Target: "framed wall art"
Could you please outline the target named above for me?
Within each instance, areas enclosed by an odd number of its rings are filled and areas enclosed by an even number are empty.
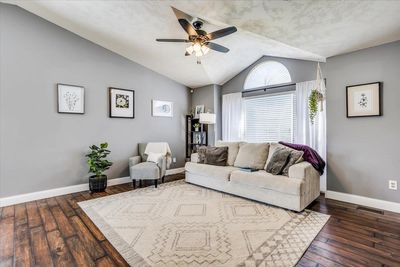
[[[84,114],[84,87],[80,86],[57,83],[57,87],[58,99],[57,105],[58,113],[83,114]]]
[[[375,82],[373,83],[369,83],[356,85],[346,86],[346,109],[348,118],[359,117],[382,116],[382,105],[381,101],[382,87],[382,82]]]
[[[157,117],[173,117],[173,102],[166,101],[152,100],[152,116]]]
[[[112,118],[134,118],[135,104],[135,91],[133,90],[123,89],[119,88],[115,88],[109,87],[109,116]]]
[[[205,107],[204,105],[197,105],[195,108],[195,112],[194,116],[195,114],[194,118],[198,119],[200,117],[200,113],[204,113]]]

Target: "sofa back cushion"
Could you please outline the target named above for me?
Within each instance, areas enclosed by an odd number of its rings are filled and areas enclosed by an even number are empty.
[[[209,147],[203,146],[198,148],[199,162],[197,163],[200,163],[219,166],[225,166],[227,165],[228,153],[228,147]]]
[[[239,151],[235,160],[234,165],[235,167],[256,169],[260,170],[264,169],[265,164],[268,156],[269,148],[269,143],[241,143],[239,147]]]
[[[216,143],[216,147],[228,147],[228,154],[227,165],[232,166],[233,166],[239,150],[239,144],[242,142],[229,142],[217,141]]]

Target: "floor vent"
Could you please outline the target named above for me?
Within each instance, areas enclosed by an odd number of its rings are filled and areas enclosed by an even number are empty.
[[[367,207],[362,206],[358,206],[357,209],[360,210],[364,211],[371,212],[379,214],[383,214],[383,211],[381,210],[379,210]]]

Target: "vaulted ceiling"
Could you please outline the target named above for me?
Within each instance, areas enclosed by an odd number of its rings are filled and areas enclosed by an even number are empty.
[[[6,2],[16,4],[25,9],[110,50],[190,87],[197,87],[209,84],[223,84],[259,58],[264,55],[319,61],[323,61],[328,57],[393,41],[400,39],[400,1],[350,1],[334,0],[328,1],[316,0],[272,1],[191,1],[187,0],[145,1],[114,1],[110,0],[84,1],[49,0],[45,1],[22,1],[2,0]],[[238,32],[214,41],[231,49],[226,55],[212,51],[202,58],[202,64],[198,65],[194,57],[184,57],[186,43],[157,43],[155,38],[188,38],[178,23],[171,6],[178,8],[193,17],[199,17],[206,22],[203,29],[208,32],[232,25],[238,27]]]

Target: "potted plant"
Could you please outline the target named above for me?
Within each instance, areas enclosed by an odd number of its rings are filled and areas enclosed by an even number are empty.
[[[193,126],[195,130],[195,131],[199,131],[201,125],[199,124],[201,123],[195,123]]]
[[[85,156],[89,159],[87,161],[89,168],[89,173],[94,174],[89,177],[89,185],[90,191],[95,192],[101,192],[105,190],[107,186],[107,176],[103,172],[111,167],[112,163],[105,158],[112,152],[106,148],[108,148],[108,143],[101,143],[100,146],[93,145],[89,147],[91,151]]]
[[[311,124],[314,124],[315,119],[317,115],[318,111],[319,102],[321,102],[321,112],[322,110],[322,102],[324,97],[323,96],[317,89],[313,89],[309,97],[309,104],[308,102],[309,108],[309,115]]]

